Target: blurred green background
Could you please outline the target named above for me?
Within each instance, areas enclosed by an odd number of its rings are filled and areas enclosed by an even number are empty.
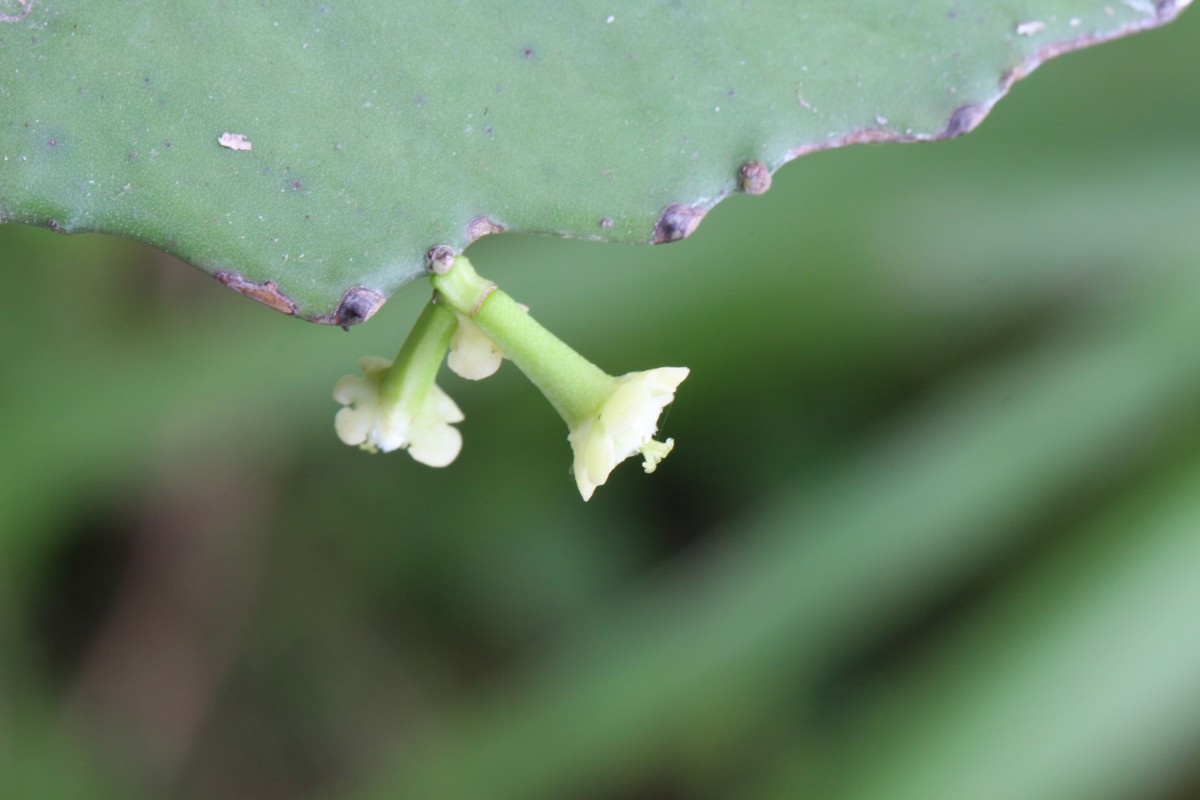
[[[1020,85],[971,136],[938,145],[858,147],[808,156],[780,171],[770,194],[724,202],[687,242],[651,249],[500,235],[478,242],[468,255],[550,328],[612,373],[676,364],[692,369],[664,423],[678,448],[653,477],[626,463],[586,506],[570,478],[565,426],[511,365],[479,385],[445,374],[441,383],[465,411],[463,455],[447,470],[425,469],[401,453],[373,458],[337,442],[330,389],[365,354],[393,355],[428,292],[414,286],[351,334],[282,318],[162,255],[121,240],[2,226],[0,238],[0,798],[528,798],[678,800],[801,798],[1144,798],[1200,798],[1200,77],[1194,69],[1200,14],[1163,29],[1053,61]]]

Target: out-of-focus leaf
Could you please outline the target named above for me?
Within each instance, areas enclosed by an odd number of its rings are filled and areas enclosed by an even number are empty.
[[[753,797],[783,800],[799,796],[847,800],[973,797],[983,800],[1104,800],[1156,796],[1193,765],[1200,746],[1200,585],[1195,572],[1200,560],[1200,471],[1191,464],[1162,484],[1137,492],[1098,524],[1077,532],[1070,543],[1009,587],[985,609],[962,620],[939,651],[843,719],[822,743],[805,743],[804,751],[782,755],[780,764],[820,764],[818,780],[782,771],[777,787]]]
[[[1168,297],[1153,289],[1026,355],[967,379],[857,459],[852,459],[824,480],[759,515],[759,523],[736,538],[741,546],[721,553],[712,571],[685,569],[648,595],[637,597],[580,640],[567,643],[507,694],[483,700],[446,732],[407,746],[402,766],[367,797],[560,797],[602,777],[636,773],[653,754],[697,732],[728,745],[786,692],[798,693],[838,657],[1010,546],[1015,535],[1059,496],[1126,468],[1113,460],[1138,447],[1165,441],[1188,420],[1200,396],[1200,352],[1190,342],[1200,331],[1193,290]]]

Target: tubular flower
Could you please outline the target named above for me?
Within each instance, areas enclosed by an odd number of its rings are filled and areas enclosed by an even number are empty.
[[[452,424],[463,420],[464,416],[453,400],[434,384],[419,402],[409,402],[404,398],[392,403],[383,402],[381,390],[383,379],[393,362],[377,357],[365,357],[359,362],[365,376],[345,376],[335,386],[334,399],[345,406],[335,415],[335,428],[342,441],[370,452],[406,449],[416,461],[435,467],[447,466],[456,458],[462,446],[462,435]]]
[[[689,375],[689,369],[680,367],[668,367],[631,373],[615,378],[615,387],[594,413],[572,428],[568,437],[574,452],[573,469],[578,488],[584,500],[590,499],[596,487],[603,484],[617,464],[636,453],[642,453],[645,473],[651,473],[674,446],[672,438],[661,443],[653,438],[658,426],[658,419],[664,407],[673,401],[676,388]]]
[[[582,499],[589,500],[597,486],[604,484],[616,465],[636,453],[642,454],[644,471],[652,473],[673,447],[673,440],[655,441],[661,410],[673,401],[676,389],[690,372],[685,367],[668,367],[614,377],[601,370],[539,324],[524,308],[488,280],[479,276],[466,258],[458,255],[451,265],[435,271],[431,278],[441,303],[454,311],[464,341],[467,337],[466,324],[493,343],[491,359],[497,367],[501,353],[534,383],[566,423],[574,455],[573,470]],[[473,346],[461,345],[465,353]]]
[[[335,416],[335,430],[344,442],[371,452],[406,449],[415,460],[433,467],[445,467],[456,458],[462,447],[462,435],[452,424],[463,420],[464,416],[457,406],[434,382],[457,323],[452,312],[434,303],[428,303],[419,317],[394,362],[378,357],[363,358],[360,363],[364,376],[344,376],[335,386],[334,399],[344,405]]]

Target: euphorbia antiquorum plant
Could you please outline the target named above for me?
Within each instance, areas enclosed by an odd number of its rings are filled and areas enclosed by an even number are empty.
[[[636,454],[651,473],[673,446],[657,437],[660,415],[689,371],[676,366],[609,376],[548,332],[519,304],[476,273],[462,251],[480,235],[522,231],[626,243],[668,243],[691,235],[709,210],[731,193],[765,193],[777,168],[807,153],[856,143],[925,141],[959,136],[976,127],[1011,85],[1052,56],[1169,22],[1188,4],[1183,0],[914,3],[808,0],[577,3],[490,2],[435,4],[351,0],[335,3],[100,3],[83,0],[6,0],[0,7],[0,220],[44,226],[60,232],[101,231],[140,239],[180,256],[235,290],[287,315],[348,328],[365,321],[402,285],[426,276],[435,292],[395,359],[365,358],[361,375],[337,383],[337,434],[369,451],[407,450],[416,461],[444,467],[460,453],[462,411],[435,382],[443,357],[463,378],[482,379],[507,357],[537,386],[568,425],[576,483],[585,501],[621,461]]]

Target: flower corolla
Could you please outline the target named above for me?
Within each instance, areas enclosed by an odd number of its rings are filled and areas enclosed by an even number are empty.
[[[644,472],[651,473],[674,446],[672,438],[662,442],[654,440],[659,417],[664,407],[673,401],[676,388],[689,375],[689,369],[680,367],[668,367],[631,373],[615,378],[615,386],[593,414],[572,427],[568,438],[575,452],[573,469],[578,488],[584,500],[590,499],[596,487],[603,484],[617,464],[636,453],[642,453]]]
[[[392,366],[392,361],[377,357],[365,357],[359,361],[364,376],[344,376],[334,387],[334,399],[345,406],[336,413],[335,426],[339,438],[348,445],[357,446],[370,452],[404,449],[417,461],[435,467],[443,467],[454,461],[462,447],[462,435],[452,424],[463,420],[464,416],[452,399],[435,384],[415,400],[401,391],[399,400],[388,402],[382,398],[382,384]]]
[[[458,325],[450,339],[447,363],[451,370],[461,377],[470,380],[481,380],[492,375],[499,369],[504,353],[469,316],[456,313]]]

